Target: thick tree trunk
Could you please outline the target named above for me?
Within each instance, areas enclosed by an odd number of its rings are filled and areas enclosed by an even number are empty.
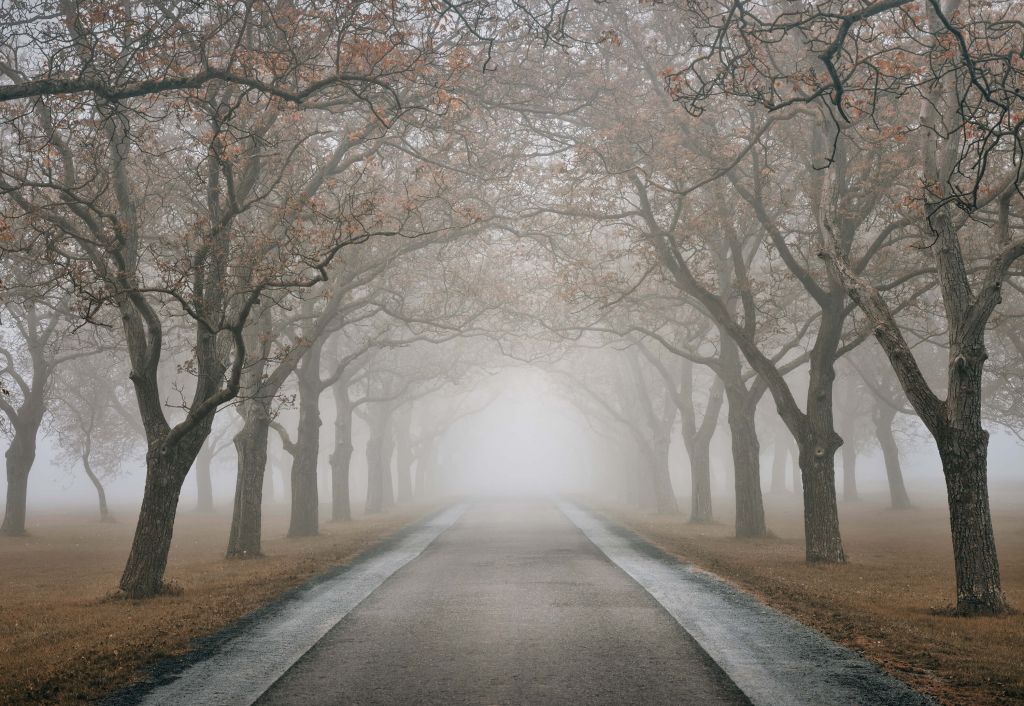
[[[319,452],[319,430],[321,423],[319,412],[320,381],[319,376],[319,346],[313,345],[299,371],[299,418],[291,476],[291,512],[288,537],[316,536],[319,529],[319,502],[317,476],[317,468]]]
[[[896,509],[908,509],[912,507],[906,490],[900,462],[899,451],[893,432],[893,424],[896,414],[895,410],[887,408],[876,411],[874,418],[877,438],[883,455],[890,494],[891,508]]]
[[[208,426],[193,431],[173,447],[169,448],[159,443],[151,445],[147,455],[147,470],[143,500],[128,560],[120,581],[120,590],[129,598],[136,599],[152,597],[160,593],[163,587],[163,577],[169,553],[177,507],[183,483],[209,430]]]
[[[838,522],[838,512],[834,478],[835,474],[834,461],[838,437],[819,441],[809,433],[799,443],[799,460],[803,489],[806,560],[810,563],[841,563],[845,561],[845,554],[842,545]]]
[[[782,440],[777,438],[773,446],[773,459],[770,492],[774,494],[781,494],[786,492],[787,488],[787,482],[786,478],[787,468],[787,461],[789,457],[789,452],[787,446]]]
[[[196,508],[198,512],[208,513],[213,511],[213,500],[211,470],[212,458],[209,439],[198,455],[196,462],[197,500]]]
[[[89,458],[89,453],[82,454],[83,467],[87,476],[97,492],[100,518],[100,522],[112,522],[113,518],[109,511],[105,490],[98,476],[93,472]]]
[[[247,399],[243,404],[241,411],[243,425],[234,438],[238,459],[238,465],[232,522],[227,551],[227,558],[251,558],[261,556],[261,531],[264,476],[267,460],[267,447],[271,422],[270,407],[272,396]]]
[[[394,417],[394,433],[396,453],[397,499],[398,503],[410,503],[413,497],[412,474],[412,465],[413,461],[411,443],[412,404],[403,406]]]
[[[35,455],[28,455],[24,452],[15,451],[13,444],[6,453],[7,479],[6,509],[3,522],[0,526],[0,534],[11,536],[22,536],[26,534],[26,519],[28,479],[30,469]]]
[[[24,406],[19,413],[20,420],[15,429],[11,443],[5,455],[7,482],[6,509],[3,522],[0,526],[0,534],[11,536],[21,536],[26,534],[27,503],[28,477],[35,459],[37,434],[42,422],[42,413],[28,410]]]
[[[735,535],[740,538],[750,538],[763,537],[767,534],[760,478],[760,447],[755,425],[756,395],[731,385],[727,387],[728,417],[734,466],[735,500],[736,504]]]
[[[351,521],[350,478],[351,457],[354,449],[352,441],[352,412],[351,401],[348,394],[348,381],[342,378],[334,386],[335,411],[334,450],[330,457],[332,502],[332,521]]]
[[[797,440],[803,488],[806,560],[810,563],[841,563],[846,561],[841,539],[835,484],[835,454],[844,442],[835,430],[833,406],[834,366],[842,329],[841,301],[832,301],[832,309],[823,309],[820,329],[810,356],[806,414],[800,421],[789,420],[788,425]]]
[[[956,613],[963,615],[985,615],[1006,613],[1008,607],[1001,586],[1000,573],[992,525],[987,483],[987,459],[988,433],[979,428],[969,430],[948,428],[936,435],[946,483],[949,506],[957,590]]]
[[[844,501],[855,501],[859,500],[859,496],[856,477],[856,469],[857,453],[854,447],[851,440],[844,444],[842,448],[843,470],[843,497]]]

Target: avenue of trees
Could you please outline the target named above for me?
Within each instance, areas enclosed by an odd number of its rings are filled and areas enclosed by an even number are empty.
[[[37,444],[53,445],[70,473],[82,472],[96,489],[100,519],[111,520],[103,484],[120,473],[145,473],[145,490],[119,589],[133,599],[160,594],[179,503],[212,510],[211,469],[235,452],[234,495],[227,557],[260,557],[263,502],[286,481],[292,537],[317,534],[325,501],[333,522],[352,519],[352,468],[366,470],[366,513],[433,492],[446,430],[491,403],[487,378],[509,366],[533,366],[586,417],[607,464],[599,471],[622,502],[712,523],[713,438],[728,439],[737,538],[766,537],[763,489],[801,493],[807,562],[844,563],[839,501],[857,499],[858,458],[878,447],[893,509],[912,507],[899,452],[906,434],[926,434],[942,462],[932,478],[948,498],[959,615],[1006,613],[988,492],[988,439],[994,426],[1022,437],[1024,205],[1024,8],[1017,2],[950,0],[779,2],[772,0],[666,0],[654,3],[577,0],[135,2],[43,0],[0,8],[0,408],[7,444],[4,535],[25,534]],[[691,487],[673,488],[671,444],[685,448]]]

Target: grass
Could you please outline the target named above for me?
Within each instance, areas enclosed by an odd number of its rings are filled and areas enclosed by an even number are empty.
[[[947,615],[955,596],[951,542],[946,509],[937,505],[898,512],[886,508],[882,499],[840,505],[841,530],[849,562],[843,565],[808,565],[803,561],[802,508],[794,496],[766,496],[766,514],[772,539],[738,540],[732,537],[731,517],[721,511],[721,525],[690,525],[683,516],[664,516],[605,508],[607,514],[668,552],[716,574],[869,658],[897,677],[946,705],[1024,704],[1024,616],[960,618]],[[1004,590],[1012,606],[1024,610],[1024,516],[1012,504],[993,512]]]
[[[243,561],[223,559],[230,518],[226,516],[180,512],[166,576],[177,590],[149,601],[129,601],[111,598],[128,552],[134,523],[130,520],[112,524],[97,523],[88,511],[33,516],[30,537],[0,539],[0,703],[80,703],[95,699],[134,681],[144,667],[163,657],[187,652],[191,640],[217,631],[267,603],[285,591],[351,558],[427,513],[426,507],[411,507],[389,514],[322,526],[321,536],[293,540],[285,538],[288,517],[282,508],[264,513],[264,558]]]

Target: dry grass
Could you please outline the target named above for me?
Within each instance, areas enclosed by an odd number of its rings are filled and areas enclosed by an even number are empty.
[[[1024,703],[1024,614],[1001,618],[955,618],[940,613],[954,601],[954,578],[947,512],[935,506],[900,512],[885,509],[880,501],[843,504],[840,509],[843,537],[850,563],[838,566],[809,566],[803,561],[802,512],[795,497],[766,497],[769,529],[779,538],[744,542],[730,537],[731,525],[691,526],[682,518],[612,510],[606,512],[663,549],[723,577],[775,607],[824,632],[833,639],[864,654],[897,677],[946,704],[970,705]],[[1024,516],[1009,506],[994,516],[1004,589],[1012,605],[1024,610]]]
[[[288,589],[343,562],[428,512],[427,507],[413,507],[391,514],[324,526],[320,537],[292,540],[284,538],[287,519],[282,510],[265,514],[264,559],[224,561],[223,556],[230,518],[224,515],[204,516],[182,511],[177,524],[167,577],[182,589],[181,593],[140,602],[109,599],[127,554],[134,522],[100,524],[87,512],[32,517],[32,537],[14,539],[0,537],[0,703],[78,703],[99,697],[133,681],[141,668],[162,657],[184,653],[192,639],[213,633],[265,604]]]

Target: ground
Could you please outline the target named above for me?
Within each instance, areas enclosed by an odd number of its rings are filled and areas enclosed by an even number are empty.
[[[667,516],[605,508],[607,514],[669,552],[726,579],[883,666],[887,671],[945,704],[970,705],[1021,703],[1024,699],[1024,662],[1019,651],[1024,637],[1024,614],[1000,618],[956,618],[944,614],[954,601],[954,577],[947,511],[934,498],[932,506],[903,511],[889,510],[881,497],[840,505],[841,528],[849,563],[837,566],[810,566],[803,561],[802,510],[797,497],[770,495],[765,497],[768,525],[775,538],[753,541],[732,539],[731,517],[725,498],[716,504],[720,525],[690,525],[683,516]],[[1002,502],[993,513],[1005,592],[1012,606],[1024,610],[1024,518],[1017,503]]]
[[[381,516],[323,525],[321,536],[298,540],[286,539],[287,515],[283,507],[265,513],[264,559],[224,561],[223,557],[230,520],[226,514],[202,515],[185,511],[179,514],[167,576],[180,591],[146,602],[132,602],[110,598],[128,553],[134,521],[99,524],[91,511],[68,511],[32,516],[29,538],[0,538],[0,692],[0,703],[75,703],[98,697],[131,682],[140,668],[164,656],[185,652],[191,639],[215,632],[263,605],[291,587],[346,561],[430,510],[421,506]],[[133,514],[125,508],[119,515],[127,519]]]

